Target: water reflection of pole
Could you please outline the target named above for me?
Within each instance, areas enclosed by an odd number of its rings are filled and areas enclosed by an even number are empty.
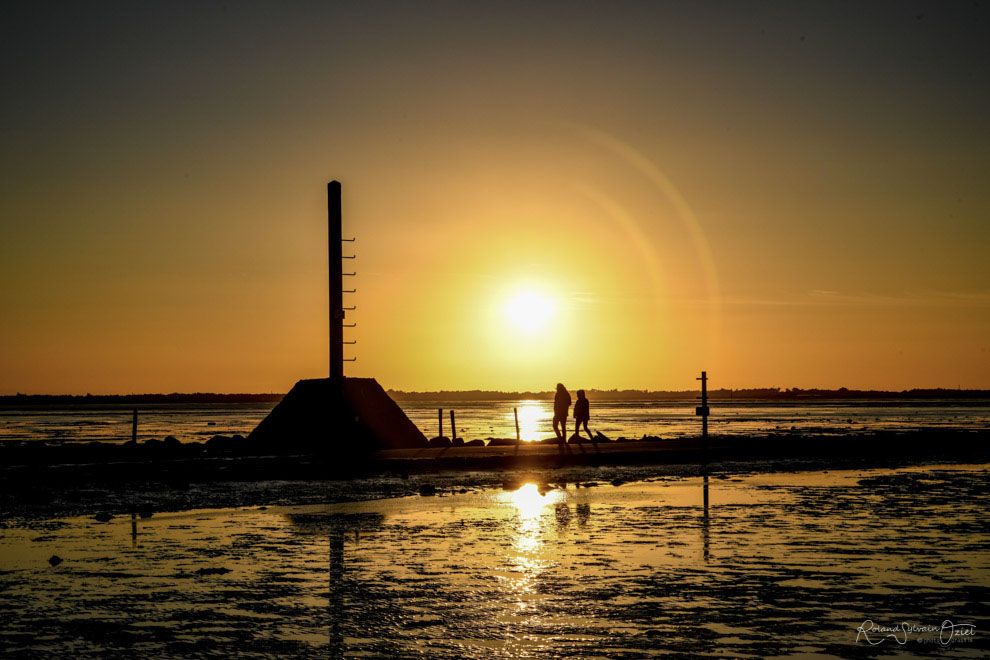
[[[132,547],[136,547],[137,532],[136,517],[136,513],[132,511],[131,516],[131,529],[132,543]]]
[[[330,657],[342,657],[344,648],[343,639],[340,633],[340,621],[343,614],[343,575],[344,541],[343,529],[335,525],[330,528],[329,541],[329,589],[328,593],[330,622],[329,623],[329,645]]]
[[[710,560],[710,530],[709,525],[710,521],[709,512],[709,477],[706,464],[703,469],[703,508],[702,529],[703,551],[703,557],[706,562]]]

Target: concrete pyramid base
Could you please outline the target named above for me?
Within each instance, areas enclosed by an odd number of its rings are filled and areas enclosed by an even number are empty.
[[[341,380],[313,379],[298,381],[262,422],[249,434],[248,441],[258,446],[271,448],[279,452],[294,451],[348,455],[389,448],[414,448],[427,446],[427,439],[373,378],[345,378]]]

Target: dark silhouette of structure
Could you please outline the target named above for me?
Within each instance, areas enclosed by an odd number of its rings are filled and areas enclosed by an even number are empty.
[[[343,345],[355,343],[343,340],[344,325],[345,311],[343,304],[343,277],[355,273],[343,273],[342,259],[354,257],[342,255],[341,242],[352,240],[342,238],[341,186],[338,181],[328,183],[328,222],[330,317],[329,347],[330,351],[329,378],[300,380],[248,437],[249,442],[276,447],[281,452],[288,450],[304,452],[333,453],[348,457],[379,449],[427,447],[427,439],[373,378],[348,378],[343,375],[343,363],[350,360],[344,358]]]
[[[343,324],[345,313],[343,308],[342,229],[341,196],[341,184],[332,180],[328,185],[328,245],[329,267],[329,331],[330,379],[343,380]]]
[[[263,421],[248,435],[248,441],[277,443],[280,450],[312,451],[338,453],[346,447],[355,451],[391,448],[407,448],[424,447],[428,444],[425,436],[373,378],[341,378],[300,380]]]

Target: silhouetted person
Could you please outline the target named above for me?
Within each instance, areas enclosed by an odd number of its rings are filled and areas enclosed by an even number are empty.
[[[588,435],[590,439],[593,443],[595,439],[588,426],[588,422],[590,419],[590,414],[589,401],[586,397],[584,390],[578,390],[577,395],[577,400],[574,406],[575,430],[573,435],[579,436],[580,432],[579,428],[582,423],[585,431]]]
[[[556,387],[556,392],[554,400],[554,406],[553,429],[558,439],[566,442],[567,419],[569,410],[571,403],[571,398],[563,384],[558,383]],[[560,425],[559,431],[558,424]]]

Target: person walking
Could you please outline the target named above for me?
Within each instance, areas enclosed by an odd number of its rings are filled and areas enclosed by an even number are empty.
[[[554,405],[553,428],[556,436],[559,441],[566,442],[567,419],[569,410],[571,403],[571,398],[568,392],[562,383],[558,383],[556,387],[556,392],[554,400]],[[558,430],[558,423],[560,427]]]
[[[577,395],[577,400],[574,406],[575,430],[574,435],[580,438],[580,432],[579,428],[582,423],[585,431],[588,434],[590,441],[595,442],[595,438],[590,431],[588,425],[590,418],[590,406],[584,390],[578,390]]]

